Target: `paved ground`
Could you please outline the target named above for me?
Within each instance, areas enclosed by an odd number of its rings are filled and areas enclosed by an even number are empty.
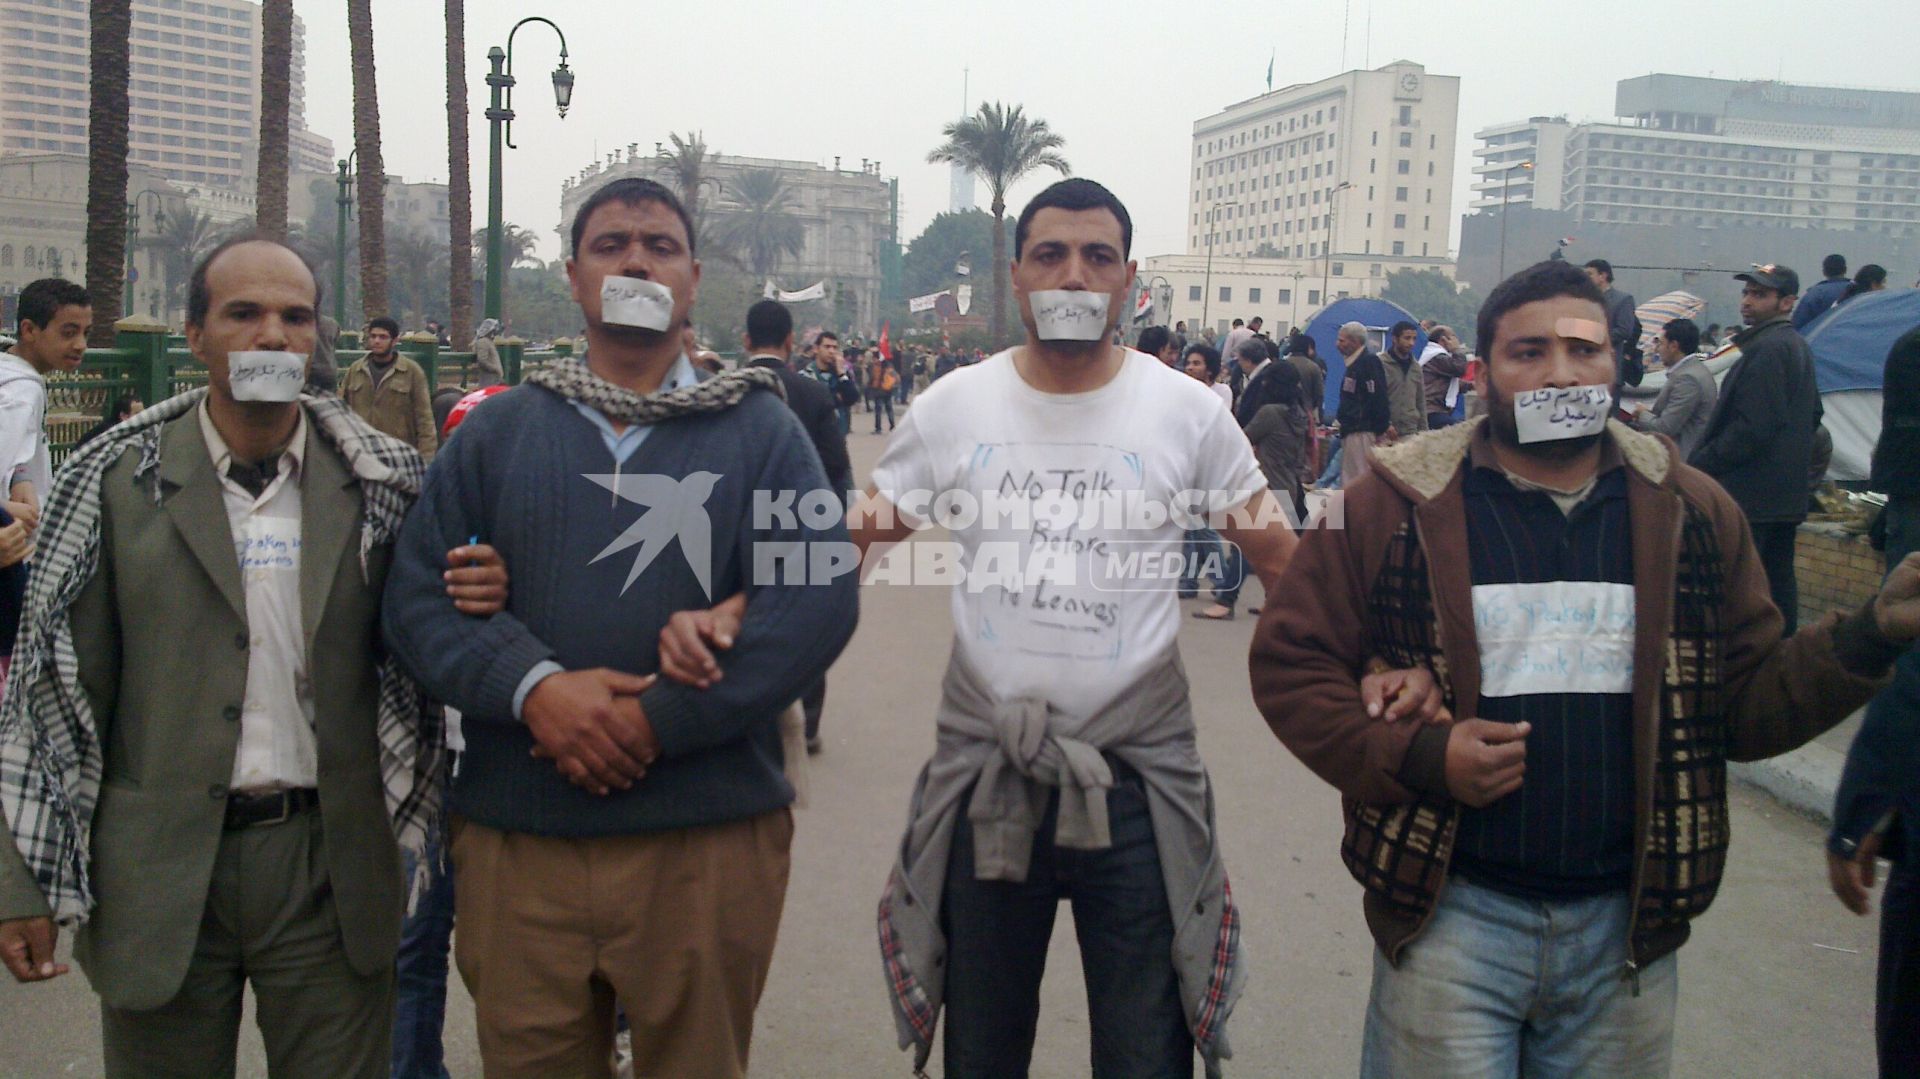
[[[860,631],[833,674],[826,726],[827,752],[815,760],[813,805],[801,813],[780,947],[759,1019],[754,1072],[761,1079],[857,1079],[907,1076],[908,1060],[895,1050],[872,929],[873,907],[890,861],[911,783],[932,744],[931,708],[950,637],[946,595],[933,589],[867,589]],[[1202,751],[1212,769],[1235,894],[1243,910],[1252,977],[1230,1028],[1238,1053],[1229,1075],[1333,1077],[1353,1074],[1372,955],[1357,888],[1337,861],[1338,799],[1275,741],[1247,700],[1245,654],[1251,619],[1226,624],[1188,622],[1181,642],[1195,690]],[[1859,1077],[1873,1070],[1870,1032],[1877,922],[1847,915],[1826,891],[1818,825],[1743,787],[1734,794],[1734,838],[1726,885],[1682,954],[1677,1076]],[[98,1075],[97,1012],[78,974],[49,987],[0,986],[0,1076]],[[1055,935],[1034,1074],[1052,1079],[1086,1075],[1086,1010],[1069,916],[1062,916]],[[446,1031],[454,1076],[479,1076],[470,1006],[455,981]],[[243,1075],[265,1075],[256,1034],[243,1037]],[[861,474],[877,456],[880,440],[863,433],[852,438]]]

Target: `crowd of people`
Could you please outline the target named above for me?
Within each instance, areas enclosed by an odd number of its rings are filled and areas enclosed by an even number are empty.
[[[19,344],[0,363],[0,462],[12,470],[0,538],[0,631],[13,645],[0,719],[0,961],[22,983],[62,977],[61,928],[99,998],[108,1075],[231,1075],[244,988],[250,987],[273,1075],[439,1076],[450,955],[472,998],[488,1076],[609,1076],[619,1062],[637,1076],[743,1076],[786,897],[796,794],[819,740],[827,672],[856,629],[859,579],[888,581],[919,542],[950,543],[964,572],[951,606],[954,647],[932,715],[936,735],[891,866],[844,866],[883,881],[876,941],[898,1040],[923,1070],[939,1037],[948,1077],[1026,1075],[1054,917],[1071,902],[1088,986],[1091,1073],[1102,1078],[1220,1073],[1249,960],[1228,872],[1178,646],[1180,600],[1211,585],[1207,620],[1233,619],[1248,574],[1262,580],[1247,694],[1280,741],[1340,794],[1343,860],[1360,886],[1374,955],[1359,1071],[1365,1076],[1656,1076],[1670,1073],[1681,945],[1720,887],[1728,840],[1727,764],[1792,750],[1872,701],[1838,806],[1828,866],[1836,894],[1863,911],[1878,855],[1898,859],[1885,902],[1879,1049],[1888,1075],[1920,1067],[1920,892],[1903,841],[1919,802],[1920,330],[1894,349],[1875,481],[1890,493],[1885,586],[1861,609],[1796,628],[1791,556],[1821,417],[1791,269],[1742,273],[1740,361],[1719,383],[1701,367],[1702,333],[1684,320],[1661,331],[1667,386],[1625,423],[1620,390],[1646,366],[1608,265],[1543,261],[1499,283],[1478,314],[1473,357],[1448,325],[1341,326],[1334,369],[1309,335],[1155,328],[1117,344],[1134,272],[1130,213],[1106,187],[1081,177],[1054,183],[1018,214],[1010,268],[1024,339],[989,357],[807,334],[771,299],[743,312],[744,365],[708,370],[686,332],[699,283],[695,222],[670,189],[628,177],[594,191],[570,222],[568,278],[586,324],[584,353],[441,404],[381,318],[333,393],[313,380],[323,329],[312,271],[290,247],[259,237],[222,243],[193,272],[186,337],[209,386],[133,410],[51,468],[44,428],[45,376],[80,364],[90,303],[77,285],[40,281],[22,291]],[[891,438],[863,485],[846,449],[858,406]],[[1144,588],[1128,545],[1184,554],[1178,586]],[[1342,528],[1308,513],[1337,489]]]

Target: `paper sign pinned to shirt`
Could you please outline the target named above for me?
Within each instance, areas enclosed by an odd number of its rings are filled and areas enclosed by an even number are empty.
[[[1505,697],[1550,693],[1631,693],[1633,679],[1636,612],[1633,588],[1628,584],[1564,581],[1522,584],[1477,585],[1471,588],[1475,627],[1481,658],[1482,697]]]
[[[1612,405],[1611,389],[1604,384],[1523,391],[1514,396],[1514,411],[1520,443],[1529,443],[1569,439],[1596,435],[1604,431]]]
[[[673,312],[673,293],[669,287],[648,280],[619,276],[610,276],[604,280],[601,292],[602,322],[656,331],[664,331],[671,325]]]

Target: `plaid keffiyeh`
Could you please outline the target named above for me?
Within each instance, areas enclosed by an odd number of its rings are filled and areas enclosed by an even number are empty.
[[[48,494],[4,703],[0,703],[0,805],[18,848],[61,924],[85,922],[93,901],[89,879],[89,830],[104,769],[96,722],[81,686],[69,619],[69,608],[98,568],[102,478],[130,447],[140,450],[134,483],[149,485],[157,503],[162,495],[157,475],[163,424],[196,408],[207,392],[204,388],[161,401],[74,452],[57,475]],[[425,714],[417,689],[391,657],[380,661],[378,731],[385,796],[396,836],[403,850],[422,853],[438,803],[445,756],[443,728],[438,716]],[[373,547],[393,540],[421,486],[425,466],[413,448],[373,430],[336,398],[303,397],[300,401],[319,436],[341,454],[361,490],[364,516],[359,544],[363,572]]]

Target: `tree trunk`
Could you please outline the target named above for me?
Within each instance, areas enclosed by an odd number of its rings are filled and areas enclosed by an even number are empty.
[[[347,0],[352,75],[354,138],[358,164],[357,195],[362,302],[365,317],[369,319],[389,314],[384,235],[384,201],[385,173],[381,154],[379,112],[376,90],[371,0]]]
[[[996,191],[991,201],[991,211],[994,217],[991,334],[995,349],[1008,345],[1005,299],[1008,289],[1008,264],[1004,195]]]
[[[446,0],[446,31],[450,261],[449,266],[450,336],[455,348],[462,348],[472,338],[474,301],[472,277],[471,212],[471,187],[469,149],[469,118],[465,62],[463,0]]]
[[[94,347],[111,347],[114,337],[114,324],[122,316],[128,180],[131,0],[93,0],[90,6],[90,102],[85,284],[92,298],[93,320],[87,339]]]
[[[261,101],[259,145],[257,161],[257,230],[284,243],[288,228],[289,144],[293,26],[293,0],[265,0],[262,10]]]

